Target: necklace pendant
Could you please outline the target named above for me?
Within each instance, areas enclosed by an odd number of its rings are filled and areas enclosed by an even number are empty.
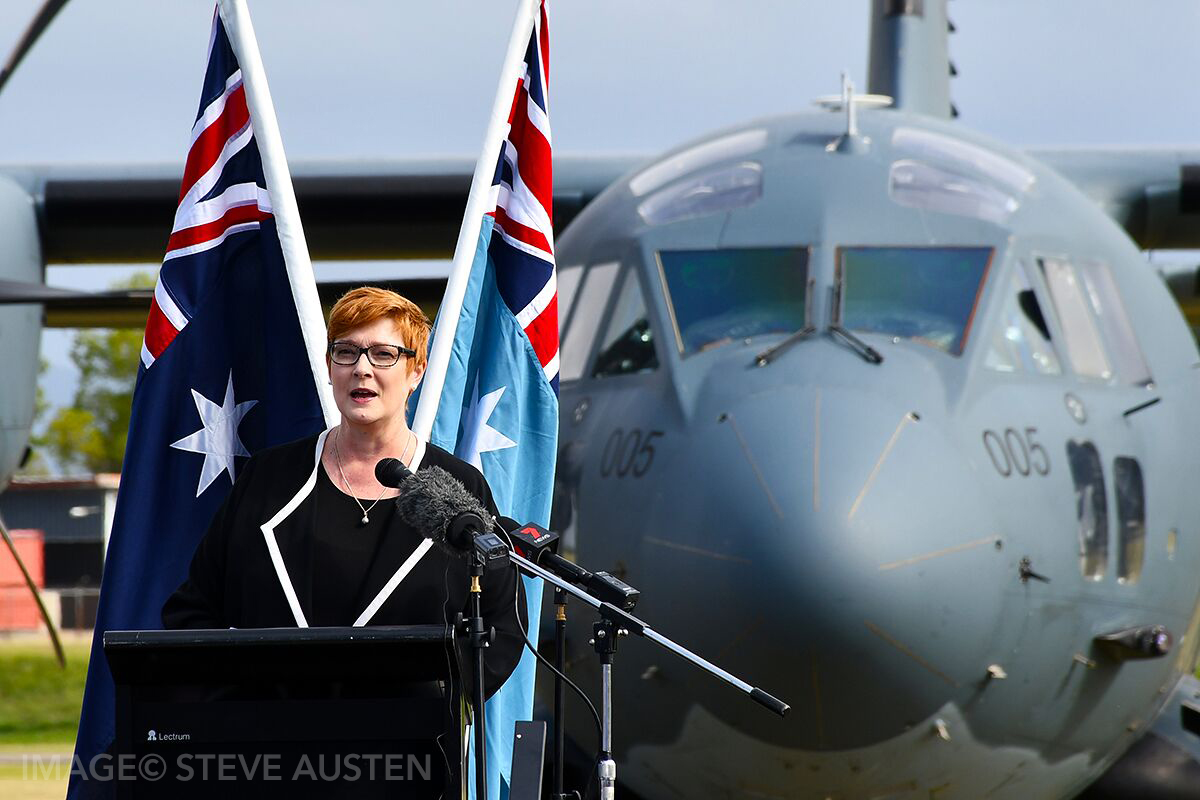
[[[369,518],[365,513],[361,520],[361,525],[367,525],[369,522]]]

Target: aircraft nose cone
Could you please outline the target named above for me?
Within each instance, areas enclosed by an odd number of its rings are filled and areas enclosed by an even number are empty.
[[[672,559],[688,570],[670,570],[676,597],[689,597],[690,631],[698,615],[708,622],[700,651],[793,706],[789,719],[766,735],[780,744],[814,750],[837,750],[864,746],[893,737],[925,719],[950,700],[976,690],[987,669],[1005,578],[1003,545],[943,412],[855,390],[790,387],[741,399],[712,415],[711,427],[700,436],[724,457],[719,469],[692,464],[690,489],[667,506],[683,530],[697,531],[691,557],[682,552]],[[754,735],[762,735],[761,710],[728,694],[710,693],[712,711]]]

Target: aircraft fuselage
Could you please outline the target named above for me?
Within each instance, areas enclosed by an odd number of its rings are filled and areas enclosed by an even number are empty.
[[[861,115],[861,147],[827,149],[842,131],[838,115],[802,115],[760,122],[681,149],[609,189],[565,232],[558,250],[564,328],[561,445],[555,522],[573,532],[580,563],[613,572],[644,591],[638,613],[659,631],[793,705],[782,721],[697,670],[642,641],[623,642],[617,657],[614,721],[621,781],[647,797],[926,797],[1069,797],[1097,777],[1146,727],[1195,657],[1200,498],[1190,487],[1200,420],[1196,347],[1171,297],[1123,232],[1059,176],[1020,154],[927,118],[885,110]],[[1157,624],[1173,636],[1173,652],[1151,658],[1099,643],[1095,637]],[[588,686],[598,685],[587,614],[576,610],[574,664]],[[579,741],[591,746],[585,715],[572,709]],[[756,358],[806,326],[813,329],[760,360]]]

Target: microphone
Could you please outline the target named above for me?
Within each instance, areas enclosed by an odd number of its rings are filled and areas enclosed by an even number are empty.
[[[510,536],[518,553],[534,563],[548,569],[559,577],[589,591],[598,599],[631,613],[640,597],[640,591],[606,572],[592,572],[556,554],[559,535],[534,523],[522,525],[508,517],[501,517],[496,521]]]
[[[491,532],[492,524],[490,515],[477,498],[468,491],[462,483],[440,467],[430,467],[410,476],[399,485],[400,493],[396,499],[396,507],[401,519],[430,539],[443,551],[455,557],[464,558],[473,553],[479,557],[487,570],[508,565],[508,548],[498,536]]]
[[[544,552],[556,554],[560,538],[558,534],[540,527],[533,523],[523,526],[511,517],[502,516],[497,518],[497,523],[502,530],[509,534],[513,542],[514,549],[521,555],[535,563],[539,563]]]
[[[376,479],[381,485],[392,488],[399,488],[413,473],[406,467],[402,461],[396,458],[384,458],[377,463],[375,470]]]

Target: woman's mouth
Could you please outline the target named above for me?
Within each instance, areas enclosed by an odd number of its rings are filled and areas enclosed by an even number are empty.
[[[364,402],[369,400],[377,396],[377,392],[364,388],[359,388],[351,391],[350,395],[353,400]]]

